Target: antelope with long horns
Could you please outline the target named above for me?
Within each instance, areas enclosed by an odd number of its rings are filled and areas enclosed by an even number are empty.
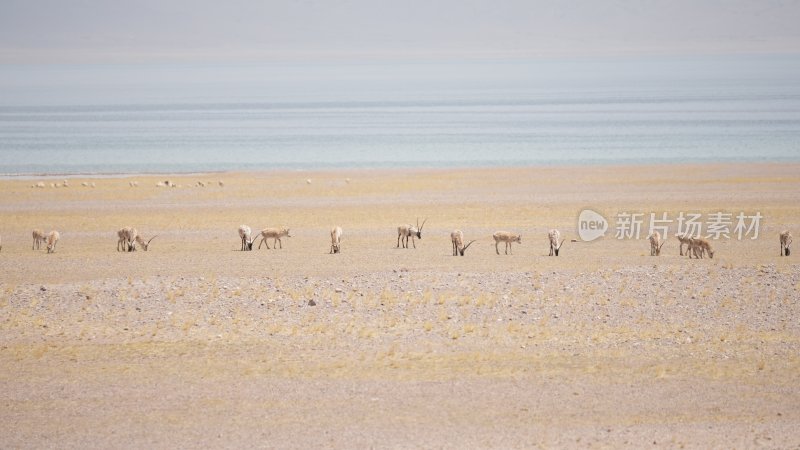
[[[451,234],[451,240],[453,248],[453,256],[463,256],[466,250],[475,240],[470,241],[468,244],[464,245],[463,240],[464,242],[463,232],[459,230],[454,230]]]
[[[421,233],[425,223],[427,219],[423,221],[422,225],[419,224],[418,217],[416,226],[408,225],[402,225],[397,228],[398,233],[397,240],[397,248],[399,248],[402,242],[404,248],[408,248],[408,241],[411,237],[411,241],[414,248],[416,248],[415,243],[415,238],[421,239]]]

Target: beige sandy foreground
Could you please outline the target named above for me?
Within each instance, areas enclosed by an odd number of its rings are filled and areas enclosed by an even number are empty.
[[[38,180],[0,179],[0,448],[184,448],[188,447],[339,448],[502,448],[539,447],[800,448],[800,268],[795,255],[780,258],[777,234],[785,227],[800,235],[800,164],[723,165],[384,171],[300,172],[69,179],[70,188],[31,188]],[[575,242],[577,215],[586,207],[610,217],[622,212],[761,213],[760,239],[715,241],[715,259],[691,260],[678,256],[678,242],[672,237],[659,257],[650,257],[647,241],[606,238],[589,243]],[[239,251],[238,225],[289,227],[282,250]],[[158,234],[149,252],[116,253],[116,229],[131,224],[147,237]],[[396,249],[396,226],[429,218],[416,249]],[[62,236],[54,254],[31,250],[31,229],[58,229]],[[502,228],[523,234],[512,255],[496,255],[491,233]],[[458,227],[475,242],[464,257],[452,257],[449,232]],[[548,257],[547,230],[556,227],[567,240],[558,259]],[[329,229],[335,223],[344,229],[341,254],[329,255]],[[158,188],[155,183],[168,178],[182,187]]]

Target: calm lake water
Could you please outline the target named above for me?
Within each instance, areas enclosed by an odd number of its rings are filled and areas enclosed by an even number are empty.
[[[286,168],[443,167],[729,161],[800,161],[800,56],[784,56],[735,56],[700,58],[633,58],[566,60],[377,63],[255,64],[0,65],[0,174],[38,174],[184,172]]]

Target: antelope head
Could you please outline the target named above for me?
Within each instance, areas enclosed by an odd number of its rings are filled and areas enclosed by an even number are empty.
[[[418,239],[421,239],[421,233],[425,223],[427,221],[427,217],[423,222],[421,226],[419,223],[418,218],[417,219],[417,226],[415,227],[413,232]]]
[[[144,251],[147,251],[149,246],[150,242],[157,237],[157,236],[158,235],[154,236],[149,240],[146,243],[142,241],[140,243]]]
[[[463,257],[466,250],[471,244],[475,242],[475,240],[472,240],[465,246],[460,249],[459,250],[460,255]]]

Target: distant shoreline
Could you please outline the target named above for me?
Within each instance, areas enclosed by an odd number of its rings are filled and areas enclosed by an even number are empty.
[[[161,176],[184,176],[235,173],[258,173],[313,172],[351,171],[355,172],[368,171],[406,171],[447,170],[536,168],[537,167],[563,168],[576,167],[588,168],[593,167],[641,167],[686,165],[691,166],[724,165],[742,165],[753,164],[764,165],[790,163],[791,164],[800,163],[800,155],[796,158],[758,158],[748,159],[734,158],[726,160],[697,159],[689,160],[668,159],[660,160],[615,160],[567,161],[552,161],[487,164],[483,163],[451,165],[424,163],[390,164],[386,163],[364,164],[320,165],[303,164],[295,165],[289,164],[270,168],[266,167],[248,168],[236,167],[214,170],[204,170],[200,168],[187,168],[186,170],[142,171],[77,171],[62,170],[51,172],[40,172],[0,173],[0,179],[13,180],[23,180],[65,178],[124,178],[136,176],[154,177]]]

